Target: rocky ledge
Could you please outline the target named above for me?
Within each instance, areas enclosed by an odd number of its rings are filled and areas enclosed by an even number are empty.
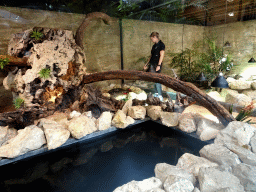
[[[29,152],[39,150],[43,148],[50,150],[55,149],[67,143],[70,139],[79,141],[88,136],[98,133],[104,132],[114,126],[117,129],[122,129],[148,117],[165,125],[190,134],[194,133],[198,138],[204,141],[211,140],[211,144],[205,146],[199,151],[200,157],[187,153],[183,154],[178,161],[176,166],[163,163],[157,164],[155,168],[155,177],[150,178],[142,181],[134,181],[117,188],[114,192],[126,191],[139,192],[170,191],[200,191],[204,192],[219,191],[256,191],[256,127],[246,123],[236,121],[232,122],[226,127],[199,114],[186,109],[183,113],[171,112],[162,111],[161,107],[157,106],[132,106],[132,98],[125,103],[121,111],[120,109],[114,114],[108,111],[103,112],[99,118],[95,119],[90,111],[81,114],[81,113],[74,111],[68,114],[58,112],[51,116],[39,120],[33,125],[17,130],[7,127],[0,127],[0,158],[3,158],[0,162],[7,159],[12,159]]]
[[[217,135],[212,144],[206,145],[199,151],[200,157],[194,155],[189,153],[185,153],[180,157],[176,166],[164,163],[160,163],[155,166],[155,176],[141,181],[132,181],[122,186],[115,189],[114,192],[122,192],[126,191],[141,192],[179,192],[183,191],[190,192],[231,192],[256,191],[256,156],[255,152],[256,134],[256,128],[246,123],[240,122],[232,122],[225,128],[218,131]]]

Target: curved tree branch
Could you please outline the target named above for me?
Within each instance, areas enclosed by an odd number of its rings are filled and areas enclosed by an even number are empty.
[[[223,125],[227,125],[230,121],[235,121],[235,118],[221,105],[215,100],[203,92],[198,88],[192,84],[167,76],[168,75],[147,72],[137,71],[132,71],[119,70],[115,71],[111,71],[95,73],[83,76],[83,80],[80,85],[101,81],[108,80],[116,79],[135,80],[141,80],[160,83],[166,86],[193,98],[200,104],[205,107],[222,122]]]
[[[110,24],[110,19],[111,19],[107,14],[100,12],[95,12],[87,14],[81,25],[79,27],[76,32],[75,39],[76,44],[82,48],[83,49],[84,49],[83,44],[84,33],[87,27],[90,23],[90,20],[95,18],[99,18],[103,19],[103,20],[106,24]]]

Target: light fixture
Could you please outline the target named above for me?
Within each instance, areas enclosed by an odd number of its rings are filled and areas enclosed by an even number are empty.
[[[197,79],[197,81],[204,82],[202,81],[207,81],[207,78],[205,77],[203,72],[201,72]]]
[[[224,43],[224,39],[226,31],[227,25],[226,25],[227,15],[227,6],[228,0],[226,0],[226,4],[225,19],[225,23],[226,27],[225,28],[223,34],[223,48],[231,47],[231,45],[229,41],[226,41],[225,45]],[[232,12],[228,13],[229,16],[232,16],[229,14],[233,13],[232,17],[233,15],[234,17],[234,13]]]
[[[211,86],[213,87],[222,88],[229,88],[228,82],[227,81],[223,75],[223,74],[224,73],[220,72],[216,79],[212,82]]]
[[[225,47],[231,47],[231,45],[229,41],[227,41],[224,46]]]
[[[227,14],[231,17],[235,16],[234,15],[234,12],[230,12]]]
[[[255,63],[256,62],[254,58],[253,57],[247,62],[250,63]],[[253,54],[254,52],[254,41],[253,43]],[[251,36],[254,37],[256,36]]]

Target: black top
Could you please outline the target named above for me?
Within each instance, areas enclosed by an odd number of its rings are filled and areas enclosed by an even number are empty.
[[[153,65],[158,65],[158,64],[160,57],[160,51],[165,50],[165,45],[160,39],[159,42],[154,44],[151,51],[151,56],[150,63],[155,64]]]

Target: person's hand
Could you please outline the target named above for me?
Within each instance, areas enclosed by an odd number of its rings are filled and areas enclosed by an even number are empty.
[[[156,68],[156,72],[160,70],[160,66],[157,66]]]
[[[148,64],[145,64],[144,66],[144,70],[147,70]]]

